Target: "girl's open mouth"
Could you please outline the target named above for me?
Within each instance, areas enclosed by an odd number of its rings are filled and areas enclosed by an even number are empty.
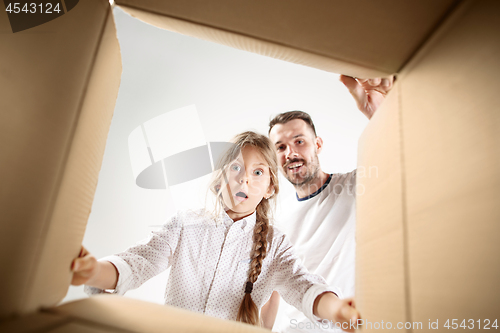
[[[235,196],[238,201],[244,201],[248,199],[248,197],[244,192],[240,191],[236,193]]]

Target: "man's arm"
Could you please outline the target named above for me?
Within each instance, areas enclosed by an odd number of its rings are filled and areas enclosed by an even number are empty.
[[[354,98],[360,111],[370,120],[375,112],[383,102],[387,94],[391,89],[395,80],[394,75],[387,78],[363,79],[357,79],[349,76],[341,75],[340,80],[348,89],[351,94]]]

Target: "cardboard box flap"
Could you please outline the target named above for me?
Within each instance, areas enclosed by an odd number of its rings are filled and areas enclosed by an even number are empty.
[[[295,0],[285,2],[260,0],[248,2],[227,0],[218,1],[184,0],[161,1],[155,0],[117,0],[116,4],[135,17],[153,25],[173,31],[279,59],[334,72],[363,77],[382,76],[398,72],[458,1],[452,0],[426,1],[407,2],[394,0],[370,1],[331,1],[327,0],[311,2]]]
[[[112,333],[115,329],[136,332],[148,333],[179,332],[228,333],[245,332],[264,333],[270,331],[255,326],[209,316],[170,306],[161,305],[114,295],[99,295],[89,298],[68,303],[48,310],[52,313],[70,318],[74,320],[103,327],[108,327]]]
[[[112,13],[108,2],[103,0],[79,1],[72,10],[49,22],[13,34],[6,15],[0,15],[0,43],[2,47],[0,54],[0,90],[2,94],[0,101],[0,141],[2,156],[0,171],[2,221],[0,225],[0,267],[9,274],[0,274],[1,295],[0,318],[34,311],[41,306],[56,305],[65,295],[70,284],[70,261],[78,255],[91,207],[110,123],[117,95],[121,73],[121,62]]]
[[[500,309],[500,266],[498,258],[500,243],[497,238],[500,233],[500,114],[497,109],[500,43],[500,2],[492,0],[478,1],[463,1],[402,71],[394,90],[366,128],[360,140],[359,166],[376,165],[379,171],[377,178],[358,179],[359,184],[364,185],[366,193],[357,198],[358,226],[356,293],[357,304],[365,320],[363,331],[377,331],[381,329],[438,330],[464,328],[475,331],[494,328]]]
[[[465,1],[403,73],[401,83],[402,133],[405,149],[406,204],[408,231],[408,273],[411,289],[411,320],[425,325],[438,319],[440,330],[447,320],[466,321],[468,329],[472,329],[470,318],[475,320],[474,331],[485,328],[488,319],[491,327],[500,312],[500,262],[498,258],[500,251],[500,207],[500,113],[497,106],[500,71],[500,2],[493,0]]]

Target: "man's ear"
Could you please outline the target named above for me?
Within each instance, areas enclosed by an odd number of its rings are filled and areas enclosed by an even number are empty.
[[[317,154],[319,154],[322,150],[323,145],[323,141],[321,137],[317,136],[315,139],[315,143]]]

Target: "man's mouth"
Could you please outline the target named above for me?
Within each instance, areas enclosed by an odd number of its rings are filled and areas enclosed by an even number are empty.
[[[285,166],[287,170],[292,173],[298,173],[303,165],[304,165],[304,162],[292,162]]]

